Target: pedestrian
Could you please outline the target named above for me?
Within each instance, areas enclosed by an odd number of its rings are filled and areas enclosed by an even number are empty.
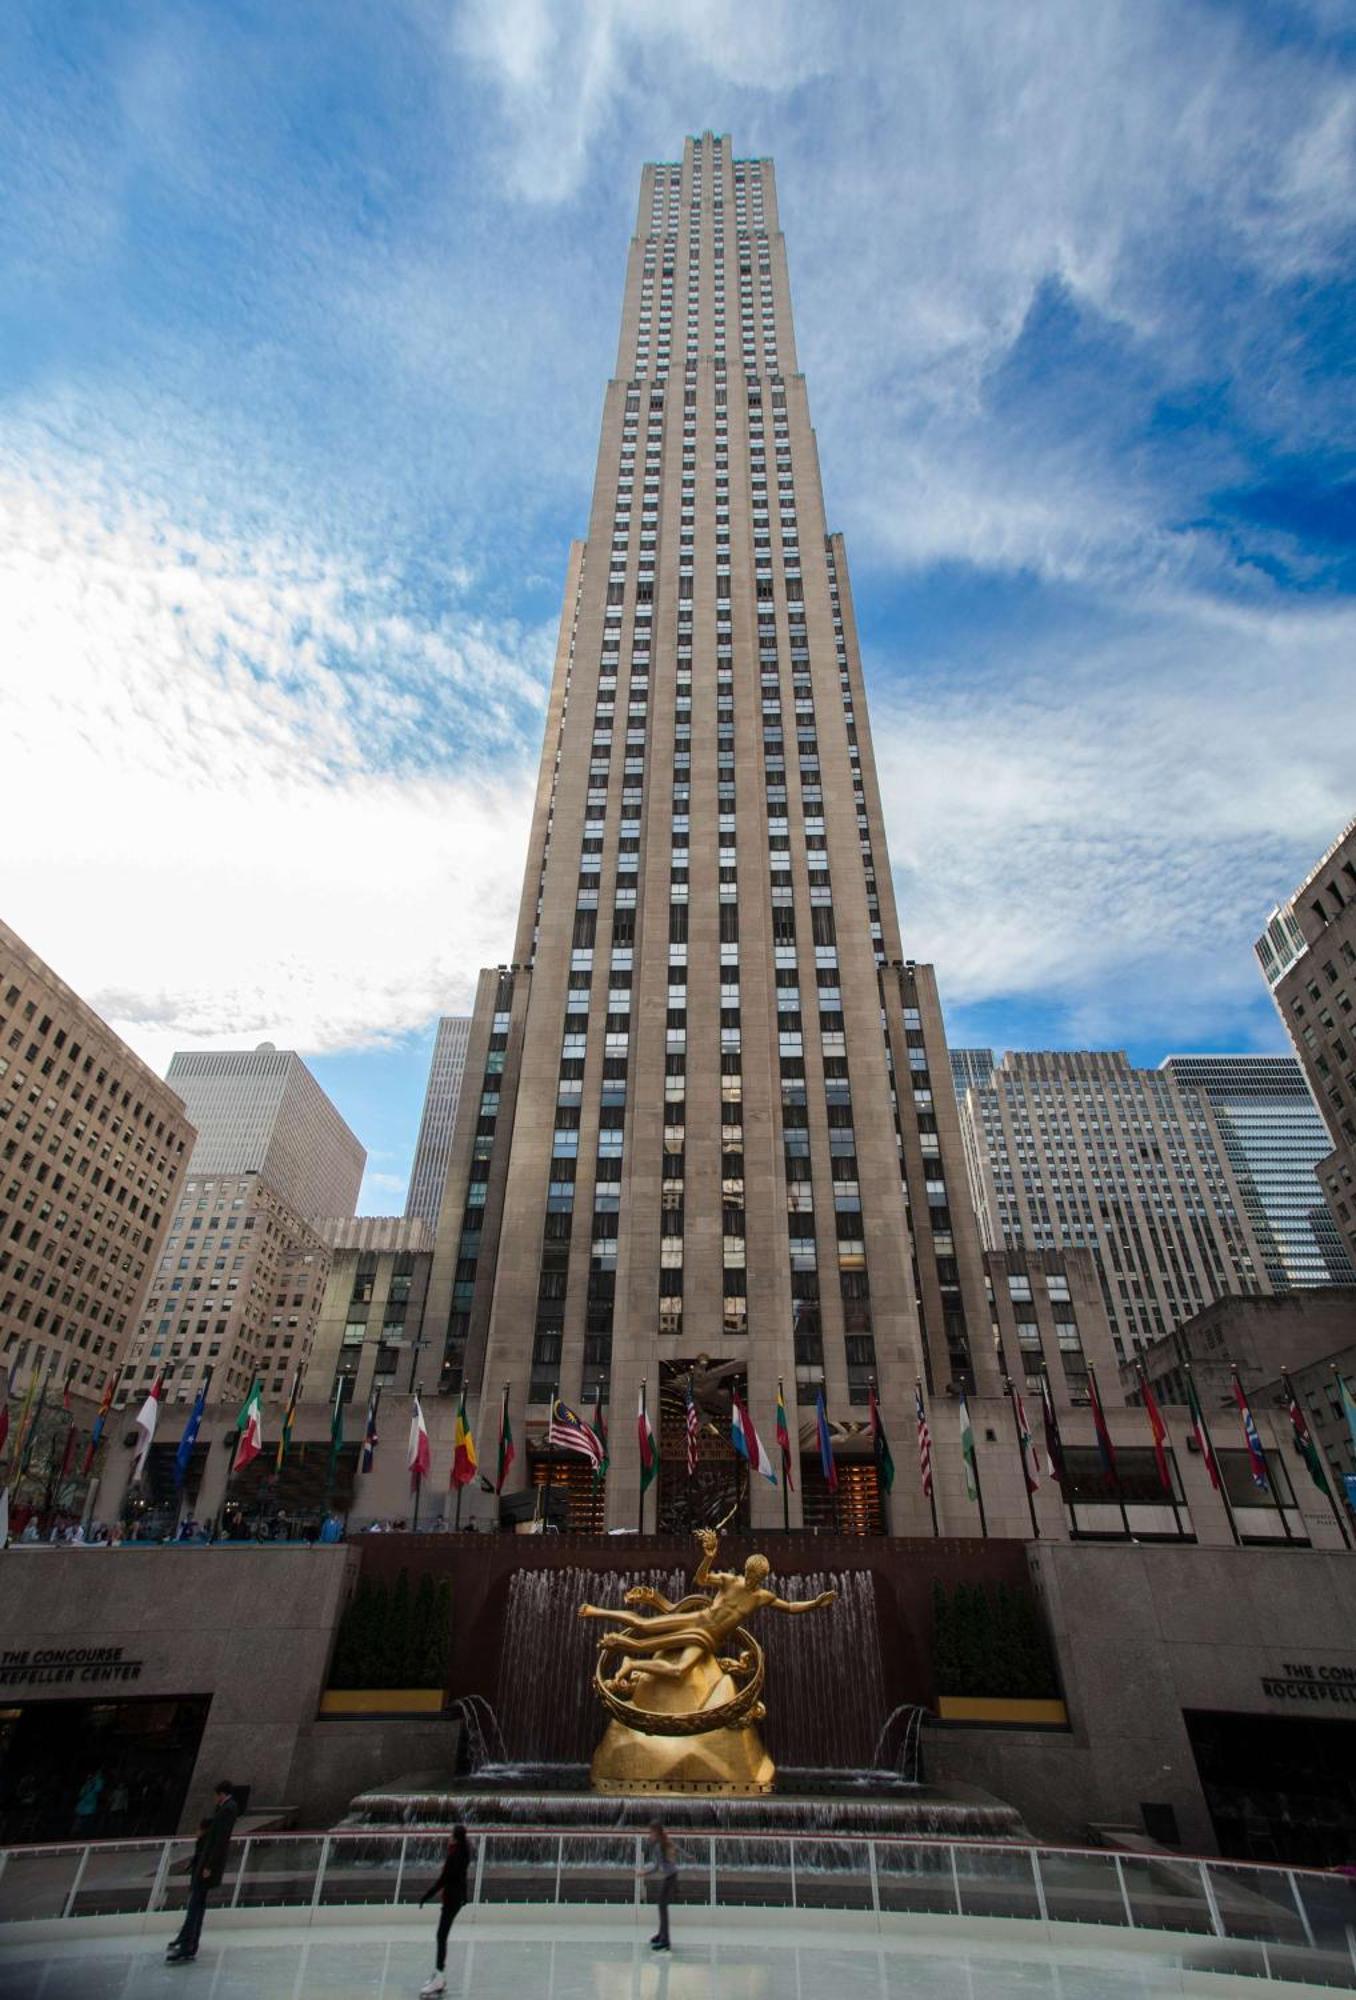
[[[79,1841],[87,1841],[92,1838],[100,1809],[101,1799],[105,1786],[105,1776],[100,1768],[87,1776],[79,1791],[74,1808],[74,1838]]]
[[[189,1896],[181,1929],[169,1947],[166,1956],[166,1963],[191,1962],[196,1956],[209,1892],[219,1886],[223,1878],[227,1850],[239,1809],[234,1786],[228,1781],[219,1781],[214,1788],[215,1809],[211,1817],[202,1823],[192,1859]]]
[[[436,1937],[436,1969],[421,1990],[421,2000],[430,2000],[446,1991],[445,1968],[447,1938],[453,1921],[467,1899],[467,1884],[471,1853],[465,1826],[459,1823],[454,1828],[445,1853],[443,1868],[437,1880],[420,1899],[421,1907],[434,1895],[440,1896],[441,1904]]]
[[[649,1835],[646,1845],[646,1865],[642,1872],[654,1885],[654,1896],[658,1909],[658,1928],[650,1943],[654,1951],[670,1950],[669,1907],[677,1892],[678,1876],[676,1850],[662,1823],[656,1820],[650,1824]]]

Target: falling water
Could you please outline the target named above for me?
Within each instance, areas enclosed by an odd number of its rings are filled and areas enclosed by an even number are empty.
[[[835,1770],[867,1767],[885,1710],[874,1580],[870,1570],[814,1572],[785,1582],[787,1597],[806,1600],[831,1587],[837,1592],[836,1603],[800,1617],[766,1611],[754,1628],[767,1657],[767,1717],[762,1733],[777,1764]],[[590,1691],[599,1626],[577,1616],[580,1603],[621,1604],[626,1589],[645,1583],[674,1601],[689,1591],[688,1575],[679,1568],[620,1574],[566,1568],[519,1570],[511,1580],[496,1704],[509,1756],[518,1761],[587,1764],[601,1734],[604,1718]]]

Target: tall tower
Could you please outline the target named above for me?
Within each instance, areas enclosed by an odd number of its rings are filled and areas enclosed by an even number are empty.
[[[778,1381],[807,1438],[820,1383],[840,1436],[845,1488],[862,1498],[870,1456],[864,1421],[872,1377],[895,1437],[912,1424],[914,1380],[994,1389],[984,1286],[941,1019],[931,969],[902,959],[844,547],[828,529],[804,378],[798,374],[786,258],[771,162],[734,159],[725,138],[688,140],[681,163],[646,166],[627,273],[616,375],[606,389],[588,538],[572,548],[513,963],[481,976],[438,1238],[427,1326],[447,1329],[442,1387],[481,1391],[482,1431],[506,1382],[516,1429],[530,1441],[554,1390],[591,1407],[601,1387],[614,1415],[608,1523],[635,1523],[639,1472],[629,1418],[644,1379],[652,1417],[703,1356],[744,1376],[755,1423],[770,1435]],[[822,1520],[828,1500],[809,1461],[793,1505]],[[677,1526],[695,1494],[660,1480],[659,1521]],[[923,1503],[898,1491],[890,1525],[906,1532]],[[779,1496],[759,1487],[753,1519],[781,1519]]]
[[[446,1180],[450,1148],[464,1074],[472,1020],[466,1015],[439,1018],[405,1208],[406,1219],[422,1219],[431,1229],[436,1226],[438,1210]]]

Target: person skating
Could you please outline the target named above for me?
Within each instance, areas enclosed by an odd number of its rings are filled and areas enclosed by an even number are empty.
[[[471,1851],[464,1824],[457,1824],[448,1843],[441,1874],[420,1899],[421,1908],[433,1895],[439,1895],[441,1903],[436,1939],[436,1969],[421,1990],[421,2000],[444,1993],[446,1988],[445,1969],[447,1938],[453,1921],[467,1899],[467,1885]]]
[[[224,1873],[226,1854],[239,1809],[233,1785],[228,1781],[219,1781],[214,1789],[215,1809],[210,1819],[204,1822],[194,1849],[189,1896],[181,1929],[167,1950],[166,1963],[190,1962],[196,1957],[209,1891],[220,1886]]]
[[[658,1913],[658,1929],[651,1941],[653,1951],[670,1950],[669,1907],[677,1889],[678,1875],[676,1850],[662,1823],[656,1821],[651,1823],[646,1848],[646,1865],[642,1873],[653,1883]]]

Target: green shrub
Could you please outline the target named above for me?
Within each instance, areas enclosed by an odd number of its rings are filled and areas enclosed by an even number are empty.
[[[934,1585],[933,1679],[940,1695],[1021,1699],[1058,1698],[1059,1690],[1057,1670],[1037,1605],[1029,1593],[1001,1584],[992,1587],[958,1583],[949,1594],[940,1582]]]
[[[426,1575],[412,1591],[408,1571],[400,1570],[393,1587],[366,1578],[360,1579],[340,1618],[328,1682],[332,1689],[438,1688],[444,1685],[450,1645],[451,1587],[447,1581],[436,1582]]]

